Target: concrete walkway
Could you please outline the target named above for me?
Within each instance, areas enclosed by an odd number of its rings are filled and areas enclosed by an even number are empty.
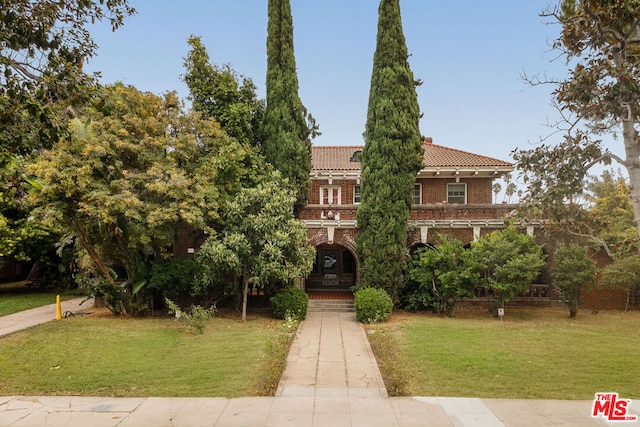
[[[353,313],[345,312],[311,312],[301,325],[297,336],[291,348],[287,361],[287,367],[282,376],[276,396],[314,396],[317,390],[325,388],[359,390],[359,394],[375,397],[388,397],[384,383],[362,325],[357,322]]]
[[[288,358],[288,365],[274,397],[220,398],[127,398],[50,396],[44,397],[0,396],[0,426],[23,427],[101,426],[116,427],[139,426],[242,426],[348,427],[431,426],[509,427],[635,425],[640,423],[609,423],[591,417],[592,401],[559,401],[427,397],[388,398],[385,389],[362,326],[357,322],[353,313],[318,313],[310,313],[302,324]],[[640,402],[633,401],[631,414],[640,414]],[[5,322],[13,323],[7,316],[0,318],[3,330]],[[47,317],[44,321],[51,321],[50,308],[46,308]]]
[[[52,304],[20,312],[6,316],[0,317],[0,337],[14,333],[35,326],[52,321],[56,320],[56,311],[55,296],[51,296],[55,303]],[[68,311],[73,313],[80,312],[91,312],[94,303],[92,298],[88,301],[86,297],[81,297],[61,302],[61,310],[63,314]]]

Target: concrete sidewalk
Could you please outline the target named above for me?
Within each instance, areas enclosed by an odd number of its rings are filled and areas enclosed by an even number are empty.
[[[287,367],[281,379],[276,397],[218,398],[130,398],[51,396],[44,397],[0,396],[0,427],[35,427],[89,426],[93,427],[164,426],[234,426],[357,427],[422,426],[471,427],[604,426],[606,422],[591,417],[592,401],[558,401],[428,397],[388,398],[362,325],[357,322],[353,313],[310,313],[302,324],[289,354]],[[640,402],[633,401],[631,413],[640,415]],[[50,309],[45,309],[44,322],[52,319]],[[608,423],[612,425],[640,425],[640,423]],[[3,326],[8,315],[0,319]],[[74,310],[63,305],[63,310]]]
[[[232,399],[218,398],[156,398],[42,397],[0,397],[0,425],[4,427],[66,427],[73,426],[108,427],[197,427],[204,426],[227,427],[271,427],[343,427],[361,427],[418,426],[449,427],[454,426],[485,427],[502,426],[515,427],[566,426],[572,427],[601,426],[608,424],[590,417],[591,401],[545,401],[456,398],[384,398],[352,394],[349,389],[320,388],[314,396],[290,397],[252,397]],[[636,426],[640,424],[617,422],[609,425]],[[636,414],[640,408],[635,406]]]

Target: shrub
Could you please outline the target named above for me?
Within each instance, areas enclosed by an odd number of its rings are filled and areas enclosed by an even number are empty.
[[[81,275],[77,275],[77,281],[81,288],[83,289],[92,297],[102,301],[111,312],[116,315],[127,314],[127,295],[124,288],[114,284],[102,277],[89,277]]]
[[[199,305],[193,306],[190,313],[182,311],[179,306],[166,297],[165,302],[168,308],[168,314],[175,314],[177,320],[182,322],[193,330],[194,333],[199,335],[203,334],[204,329],[208,321],[214,317],[216,310],[217,309],[213,306],[208,309],[206,309]]]
[[[164,259],[153,266],[149,283],[149,287],[160,290],[165,298],[176,299],[183,297],[188,296],[193,292],[195,279],[198,271],[198,263],[192,258],[182,257]]]
[[[301,289],[293,287],[287,287],[277,292],[274,296],[270,298],[273,313],[276,318],[285,319],[290,316],[296,319],[302,320],[306,318],[308,303],[308,295]]]
[[[374,288],[361,288],[355,294],[355,302],[356,318],[363,323],[376,323],[386,321],[390,315],[393,309],[393,303],[391,298],[385,290]]]
[[[421,310],[430,309],[441,316],[445,315],[452,317],[457,299],[474,296],[474,290],[477,279],[475,275],[469,273],[468,258],[468,253],[461,241],[445,235],[437,234],[441,243],[438,247],[426,247],[416,252],[407,264],[404,276],[404,280],[400,293],[400,301],[403,307],[408,310]]]

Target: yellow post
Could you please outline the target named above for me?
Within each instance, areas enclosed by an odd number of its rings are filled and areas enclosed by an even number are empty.
[[[60,320],[62,319],[61,304],[60,295],[57,295],[56,298],[56,320]]]

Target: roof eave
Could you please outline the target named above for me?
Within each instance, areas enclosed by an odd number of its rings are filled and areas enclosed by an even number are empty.
[[[443,178],[451,176],[456,177],[454,176],[466,177],[470,176],[475,177],[487,177],[485,176],[496,177],[512,172],[515,168],[512,166],[503,165],[499,166],[487,166],[465,167],[445,166],[447,167],[429,167],[421,169],[417,176],[422,178],[435,177],[439,177]]]
[[[501,166],[456,167],[430,167],[421,169],[417,175],[420,178],[430,178],[437,177],[441,178],[452,177],[497,177],[512,172],[515,167],[503,165]],[[359,180],[361,176],[361,170],[349,169],[351,170],[312,170],[309,176],[313,179],[325,179],[329,180],[338,179],[354,179]]]

